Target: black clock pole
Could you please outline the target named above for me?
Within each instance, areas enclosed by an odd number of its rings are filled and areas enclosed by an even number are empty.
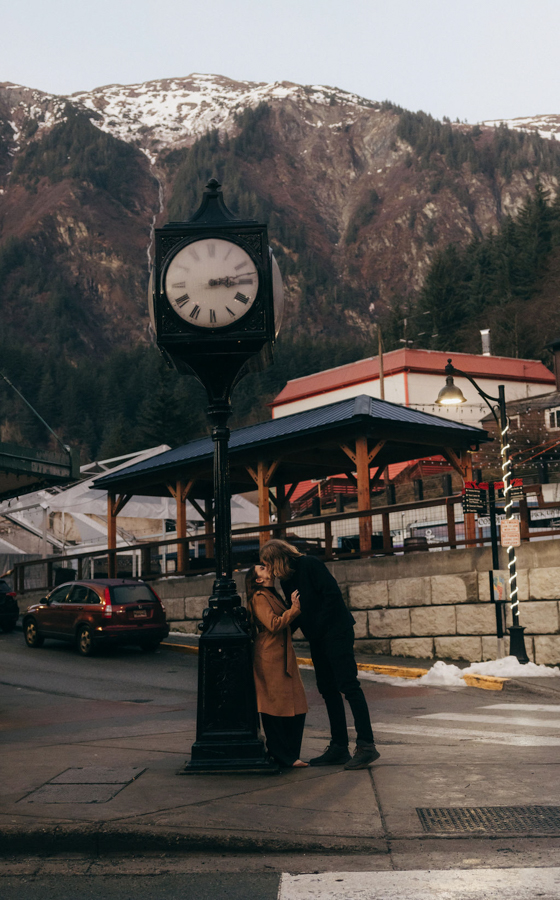
[[[278,773],[278,766],[267,758],[259,728],[253,672],[250,624],[232,575],[231,506],[228,452],[231,391],[250,365],[261,368],[272,360],[270,349],[275,340],[274,281],[274,262],[268,243],[267,226],[252,220],[239,220],[225,205],[218,181],[211,179],[203,196],[201,205],[188,222],[172,222],[155,232],[155,254],[150,302],[157,343],[169,363],[182,372],[194,374],[207,391],[214,449],[213,490],[215,509],[215,541],[216,577],[200,628],[197,727],[191,758],[180,774],[215,773],[230,771]],[[230,242],[232,251],[253,263],[254,296],[239,291],[240,278],[216,249],[216,243]],[[204,273],[202,286],[198,276],[191,277],[192,258]],[[227,313],[225,322],[217,306],[228,290],[222,305]]]
[[[266,757],[264,745],[258,736],[258,720],[252,666],[252,651],[247,613],[241,602],[232,574],[231,509],[228,450],[229,434],[228,422],[231,412],[229,396],[231,385],[227,385],[221,397],[214,397],[209,389],[208,415],[212,424],[212,439],[214,443],[214,480],[216,577],[208,606],[203,615],[202,632],[199,643],[199,673],[196,742],[192,745],[191,758],[182,773],[240,771],[278,773],[278,766]]]

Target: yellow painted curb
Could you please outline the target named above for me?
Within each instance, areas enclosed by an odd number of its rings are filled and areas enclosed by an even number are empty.
[[[367,671],[399,678],[410,679],[417,679],[428,673],[430,669],[407,667],[357,663],[358,670]],[[495,676],[488,676],[472,674],[462,676],[467,686],[488,690],[501,691],[508,679]],[[199,651],[197,646],[162,642],[161,646],[176,652],[197,655]],[[312,659],[297,657],[297,665],[313,666]]]
[[[467,685],[487,690],[499,691],[503,690],[504,685],[508,679],[496,676],[488,676],[476,674],[466,674],[461,676]]]
[[[173,651],[182,653],[198,655],[199,650],[198,646],[188,645],[184,645],[172,643],[163,642],[159,645]]]

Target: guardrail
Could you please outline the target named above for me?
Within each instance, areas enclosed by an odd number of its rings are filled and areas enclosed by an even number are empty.
[[[367,510],[297,518],[262,526],[249,526],[232,530],[234,563],[238,568],[247,565],[257,556],[261,535],[285,538],[326,560],[391,555],[415,550],[438,551],[490,544],[489,528],[477,528],[475,537],[465,538],[461,494],[425,500],[377,507]],[[95,577],[106,577],[107,572],[116,571],[123,577],[159,578],[169,576],[202,574],[214,571],[212,555],[214,532],[181,538],[174,537],[139,542],[119,547],[115,550],[82,551],[16,563],[11,571],[14,578],[14,588],[21,593],[31,590],[49,590],[63,579]],[[526,498],[518,503],[522,541],[560,537],[560,528],[535,529],[531,527],[530,511],[537,507],[528,507]],[[369,517],[372,527],[371,551],[359,552],[359,520]],[[539,510],[560,508],[560,503],[544,503],[539,485],[527,487],[527,492],[537,493]],[[186,546],[187,567],[182,571],[176,569],[176,549],[181,545]],[[72,577],[56,571],[62,569],[73,569]],[[205,556],[199,555],[203,547]]]

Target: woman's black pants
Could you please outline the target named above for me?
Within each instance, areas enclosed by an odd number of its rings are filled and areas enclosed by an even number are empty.
[[[299,758],[306,714],[301,714],[293,716],[277,716],[261,713],[262,724],[265,734],[268,753],[282,766],[291,766]]]
[[[315,672],[318,689],[325,702],[330,724],[332,741],[340,747],[348,746],[349,741],[342,693],[348,702],[352,712],[358,742],[368,744],[374,741],[367,703],[357,676],[357,669],[354,653],[354,631],[351,627],[342,629],[332,629],[318,639],[310,639],[310,650]]]

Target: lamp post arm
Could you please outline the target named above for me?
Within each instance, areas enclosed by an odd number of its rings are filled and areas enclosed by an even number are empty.
[[[470,375],[467,373],[454,367],[451,363],[448,363],[445,368],[445,375],[457,375],[466,378],[473,386],[489,408],[498,426],[502,425],[494,408],[489,401],[491,401],[499,405],[500,403],[500,398],[495,398],[483,391]]]

